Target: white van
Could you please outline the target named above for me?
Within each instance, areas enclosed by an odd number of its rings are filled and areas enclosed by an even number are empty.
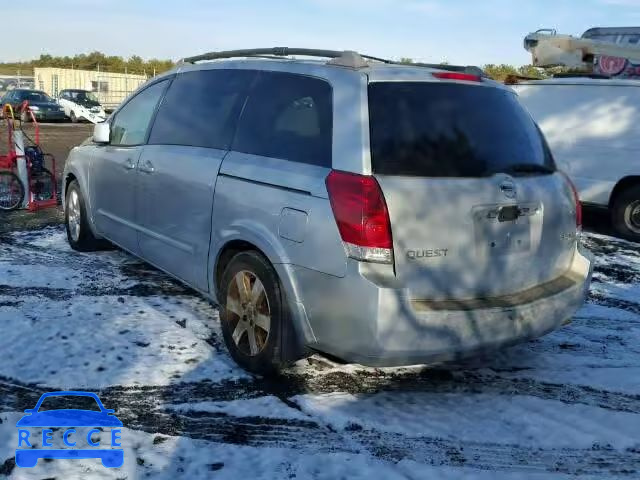
[[[519,81],[514,88],[545,134],[556,160],[557,165],[569,175],[576,186],[583,204],[604,207],[610,210],[613,226],[621,237],[640,242],[640,80],[599,79],[583,77],[566,77],[552,79]]]

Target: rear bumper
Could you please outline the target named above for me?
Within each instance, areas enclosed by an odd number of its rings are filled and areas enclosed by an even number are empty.
[[[314,340],[310,347],[348,361],[370,366],[393,366],[429,363],[454,359],[526,341],[543,335],[559,327],[583,305],[590,285],[593,263],[590,254],[580,249],[576,249],[572,266],[565,276],[551,283],[523,293],[498,299],[494,305],[487,301],[457,302],[416,302],[409,299],[405,290],[381,288],[361,276],[350,273],[344,278],[330,277],[316,272],[295,270],[297,290],[302,299],[311,331],[305,338]]]

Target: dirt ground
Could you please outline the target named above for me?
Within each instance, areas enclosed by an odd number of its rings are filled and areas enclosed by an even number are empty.
[[[44,152],[51,154],[56,158],[56,174],[59,178],[62,172],[67,157],[70,150],[81,143],[92,134],[93,128],[93,124],[85,123],[78,124],[66,123],[48,123],[44,124],[40,124],[40,144]],[[35,140],[35,127],[31,124],[26,124],[24,131],[28,137]],[[2,123],[0,126],[0,135],[6,138],[6,124]],[[0,146],[0,153],[5,154],[7,147],[4,141]]]

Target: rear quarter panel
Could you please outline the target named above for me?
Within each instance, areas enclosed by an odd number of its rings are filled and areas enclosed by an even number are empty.
[[[213,276],[219,254],[226,244],[234,240],[241,240],[251,243],[261,250],[273,264],[291,264],[338,277],[344,276],[346,268],[346,256],[333,215],[324,183],[330,169],[326,168],[235,152],[231,152],[224,160],[216,186],[212,218],[212,232],[209,270]],[[215,286],[215,280],[212,276],[209,283]]]

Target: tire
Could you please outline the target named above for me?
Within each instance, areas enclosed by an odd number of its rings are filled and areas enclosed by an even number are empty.
[[[636,242],[640,242],[640,185],[636,185],[625,190],[616,196],[612,209],[612,222],[615,230],[622,238]]]
[[[0,210],[9,211],[19,209],[24,200],[25,190],[24,185],[17,175],[9,171],[0,171]]]
[[[77,117],[73,111],[74,110],[71,110],[69,116],[70,119],[72,123],[78,123],[78,121],[79,121]]]
[[[86,205],[77,181],[73,180],[67,188],[65,199],[65,224],[68,242],[72,249],[82,252],[86,252],[102,250],[109,248],[110,244],[105,240],[96,238],[93,234],[88,223]]]
[[[240,365],[251,372],[266,375],[277,374],[287,363],[282,356],[282,339],[287,337],[290,328],[290,318],[279,279],[276,272],[265,257],[254,251],[247,251],[236,254],[231,260],[223,273],[219,288],[220,314],[223,336],[227,347],[233,359]],[[248,301],[253,291],[258,293],[254,302]],[[241,291],[240,284],[246,285],[248,294]],[[268,329],[263,328],[266,326],[265,316],[269,318]],[[256,284],[258,280],[262,286],[262,292]],[[243,300],[248,306],[243,307]]]

